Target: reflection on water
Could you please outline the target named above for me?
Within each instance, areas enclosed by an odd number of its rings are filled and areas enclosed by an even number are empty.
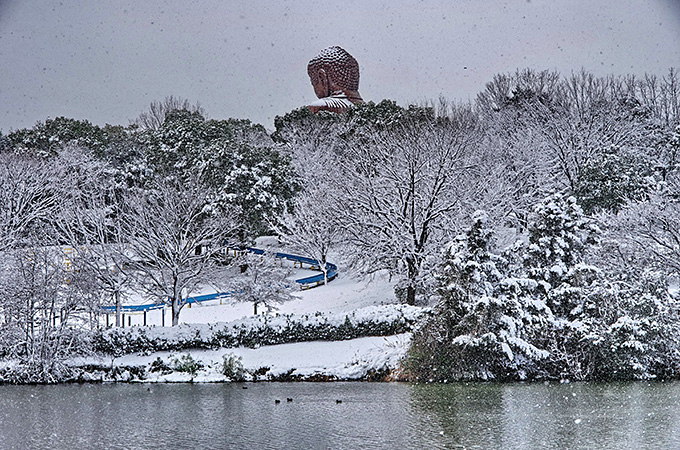
[[[60,449],[85,448],[322,449],[539,448],[680,448],[680,383],[572,384],[480,384],[423,385],[373,383],[251,383],[247,384],[181,384],[153,385],[131,384],[34,386],[0,386],[0,449]]]
[[[440,447],[444,444],[466,446],[479,446],[479,448],[502,448],[503,438],[498,418],[502,416],[504,407],[502,386],[489,384],[449,384],[445,385],[413,385],[411,399],[414,408],[419,412],[417,416],[422,425],[423,429],[438,430]]]
[[[558,384],[479,384],[421,385],[412,387],[412,405],[421,412],[417,416],[433,429],[432,422],[436,420],[447,438],[443,442],[463,448],[590,449],[606,448],[611,449],[680,449],[680,383],[612,383],[608,384],[586,383]]]

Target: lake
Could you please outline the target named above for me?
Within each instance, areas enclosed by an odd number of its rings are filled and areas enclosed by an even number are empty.
[[[404,383],[345,383],[118,384],[74,384],[43,386],[0,386],[0,449],[146,449],[186,448],[191,449],[397,449],[502,448],[665,449],[680,448],[680,383],[644,383],[498,384],[482,383],[435,385],[419,385]]]

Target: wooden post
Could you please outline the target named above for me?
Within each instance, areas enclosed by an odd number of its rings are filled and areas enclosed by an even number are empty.
[[[133,316],[129,315],[128,316],[128,327],[131,327],[131,317]]]
[[[162,326],[165,327],[165,307],[163,307],[161,311],[162,311]]]
[[[110,326],[109,318],[109,314],[107,312],[106,317],[106,327],[109,328]]]
[[[146,326],[147,326],[147,313],[146,309],[143,313],[143,325]]]
[[[124,328],[125,326],[125,315],[124,313],[120,314],[122,315],[121,327]]]

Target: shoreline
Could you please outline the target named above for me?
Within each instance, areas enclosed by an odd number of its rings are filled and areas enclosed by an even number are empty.
[[[211,383],[215,382],[322,381],[326,382],[347,381],[400,381],[401,363],[410,343],[410,332],[395,335],[366,337],[337,341],[311,341],[246,348],[191,349],[130,354],[120,356],[104,355],[71,358],[62,364],[53,381],[33,383],[38,380],[28,367],[15,362],[6,362],[0,368],[0,384],[32,384],[132,382],[147,383]]]

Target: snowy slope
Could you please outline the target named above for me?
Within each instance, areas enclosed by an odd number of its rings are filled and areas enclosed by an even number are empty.
[[[229,380],[219,371],[224,355],[232,355],[240,358],[244,368],[251,373],[261,369],[264,379],[274,379],[284,374],[302,379],[313,377],[321,377],[340,380],[358,380],[373,372],[399,369],[401,359],[407,350],[410,337],[407,333],[388,337],[366,337],[346,341],[324,342],[308,342],[260,347],[256,349],[243,348],[210,350],[196,350],[188,352],[159,352],[148,355],[128,355],[112,360],[92,357],[75,359],[71,364],[77,366],[96,364],[116,367],[144,366],[149,367],[153,361],[159,358],[167,365],[172,365],[174,360],[184,355],[189,355],[204,367],[195,376],[185,373],[174,372],[167,374],[156,372],[147,372],[144,382],[220,382]],[[122,370],[115,376],[104,376],[103,381],[131,381],[130,373]]]
[[[113,359],[89,358],[72,361],[75,365],[98,364],[121,367],[130,366],[147,366],[158,358],[171,366],[174,359],[188,354],[205,367],[196,376],[175,372],[169,374],[147,373],[146,382],[180,382],[184,381],[203,382],[225,381],[225,376],[218,372],[223,355],[233,355],[241,358],[244,368],[250,372],[266,367],[266,377],[275,377],[287,374],[302,378],[318,376],[334,379],[361,379],[371,372],[398,369],[401,359],[407,350],[410,337],[409,333],[386,337],[369,337],[333,342],[308,342],[266,346],[254,349],[244,348],[174,352],[159,352],[148,355],[127,355]],[[385,273],[379,273],[372,277],[363,279],[341,272],[337,279],[327,285],[304,291],[294,292],[295,299],[280,305],[277,312],[299,314],[316,312],[347,313],[369,306],[395,304],[394,285]],[[183,307],[179,322],[189,324],[201,324],[238,321],[254,314],[250,303],[237,303],[224,299]],[[161,325],[162,310],[147,312],[147,325]],[[143,314],[128,314],[125,320],[127,326],[129,316],[133,326],[142,324]],[[291,279],[309,275],[311,271],[298,269],[291,274]],[[129,375],[124,371],[113,379],[125,381]],[[166,310],[166,325],[171,316]]]
[[[341,272],[337,279],[326,285],[304,291],[298,291],[294,292],[295,299],[280,305],[277,312],[284,313],[309,313],[318,311],[335,313],[348,312],[367,306],[391,304],[397,303],[394,293],[394,285],[384,273],[378,273],[374,277],[361,280]],[[229,322],[253,314],[253,306],[249,303],[234,302],[228,299],[224,299],[185,306],[180,315],[180,323],[200,323]],[[161,325],[163,310],[155,310],[147,313],[147,325]],[[125,325],[131,320],[131,325],[142,325],[144,318],[142,313],[126,314]],[[308,270],[299,270],[290,275],[292,279],[314,273]],[[166,313],[166,326],[170,323],[169,309]],[[143,301],[137,297],[132,300],[138,303]],[[200,294],[215,292],[207,289]],[[114,320],[112,315],[110,321]]]

